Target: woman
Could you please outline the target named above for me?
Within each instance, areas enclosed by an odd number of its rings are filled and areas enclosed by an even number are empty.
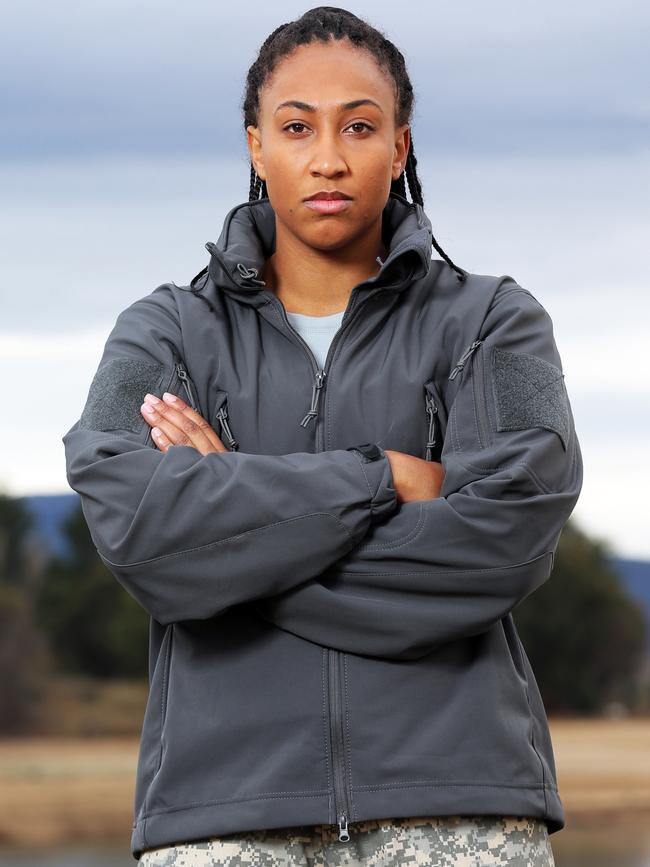
[[[509,612],[549,577],[556,543],[582,488],[582,461],[550,319],[541,304],[512,278],[470,274],[454,264],[435,242],[423,205],[410,129],[414,95],[401,53],[377,30],[344,9],[319,6],[271,33],[249,71],[243,108],[251,162],[250,199],[230,210],[208,264],[186,287],[165,283],[121,313],[105,347],[81,417],[64,437],[69,484],[79,493],[101,559],[151,616],[149,690],[138,763],[131,853],[144,865],[288,864],[554,865],[548,835],[564,826],[547,723],[536,681]]]

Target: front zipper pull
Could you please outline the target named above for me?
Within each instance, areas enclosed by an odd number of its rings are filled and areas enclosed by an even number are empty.
[[[438,412],[437,406],[432,396],[427,394],[426,404],[427,402],[427,413],[429,416],[429,424],[428,439],[426,451],[426,460],[432,460],[433,449],[436,445],[435,432],[435,416]]]
[[[338,822],[339,832],[339,841],[343,842],[347,842],[350,840],[350,836],[348,832],[348,827],[347,818],[345,814],[341,814]]]
[[[198,406],[192,391],[189,378],[185,369],[181,363],[177,361],[176,366],[177,374],[183,383],[187,395],[190,403],[193,409],[198,412]]]
[[[300,423],[302,427],[307,427],[312,418],[314,418],[317,414],[317,406],[321,390],[323,386],[326,374],[323,368],[317,372],[313,386],[312,391],[311,405],[310,409]]]
[[[452,381],[463,368],[467,359],[484,340],[475,340],[468,348],[458,361],[452,371],[448,379]]]
[[[239,446],[233,435],[228,422],[228,412],[225,402],[217,412],[217,417],[220,421],[222,428],[229,443],[229,446],[232,451],[238,450]]]

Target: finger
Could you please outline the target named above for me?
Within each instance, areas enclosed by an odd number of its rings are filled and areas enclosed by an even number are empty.
[[[184,433],[188,435],[195,447],[204,446],[204,437],[215,451],[229,451],[211,426],[200,413],[195,410],[178,396],[172,393],[164,392],[161,412],[166,418],[170,417]],[[171,414],[180,413],[184,418],[179,419]]]
[[[156,445],[161,451],[166,452],[170,447],[170,446],[175,444],[166,437],[159,427],[157,426],[152,428],[152,438]]]
[[[177,396],[166,393],[162,401],[153,395],[146,395],[145,401],[142,406],[142,413],[149,423],[158,427],[169,444],[193,446],[204,455],[212,451],[228,451],[224,445],[205,419]]]
[[[155,425],[156,434],[154,435],[152,427],[152,437],[161,450],[166,451],[173,445],[181,445],[196,448],[202,455],[217,450],[206,437],[201,438],[197,433],[189,430],[189,422],[182,420],[182,414],[177,412],[175,421],[171,413],[165,413],[165,404],[160,400],[154,407],[150,402],[151,398],[148,398],[141,407],[142,413],[151,425]]]
[[[158,407],[162,401],[155,405],[151,401],[151,396],[147,396],[140,409],[143,416],[152,427],[152,438],[158,447],[163,451],[167,451],[171,445],[191,445],[184,431],[176,426],[170,419],[165,419],[163,415],[158,411]]]

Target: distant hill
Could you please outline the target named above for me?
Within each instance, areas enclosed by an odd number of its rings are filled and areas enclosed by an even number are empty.
[[[62,531],[62,526],[65,519],[79,504],[79,495],[75,493],[70,494],[50,495],[33,495],[16,498],[26,505],[34,520],[34,534],[52,555],[64,555],[68,548],[65,537]]]
[[[60,554],[66,552],[66,544],[61,528],[64,519],[78,505],[79,497],[75,492],[69,494],[53,495],[35,495],[21,498],[27,505],[34,518],[34,531],[50,552]],[[650,561],[615,557],[609,557],[608,561],[611,567],[620,577],[629,594],[640,602],[645,611],[648,624],[648,646],[650,652]]]
[[[641,603],[646,613],[646,621],[648,625],[646,646],[650,654],[650,561],[610,557],[608,561],[611,567],[621,578],[629,594]]]

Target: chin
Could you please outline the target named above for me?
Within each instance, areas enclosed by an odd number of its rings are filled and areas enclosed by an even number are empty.
[[[324,250],[335,250],[345,246],[349,243],[356,237],[356,233],[350,225],[344,226],[340,224],[336,226],[323,225],[316,227],[303,238],[305,242],[315,249]]]

